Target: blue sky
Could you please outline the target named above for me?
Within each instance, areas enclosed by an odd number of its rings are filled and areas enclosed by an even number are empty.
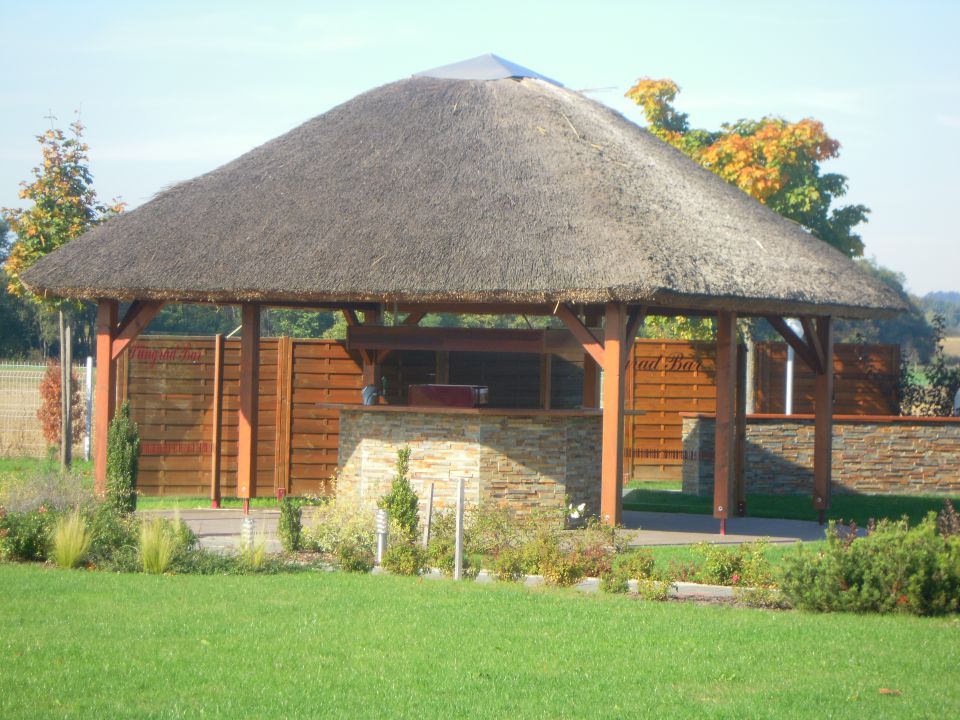
[[[793,120],[815,116],[842,145],[841,156],[826,168],[849,176],[849,202],[864,203],[874,211],[862,232],[869,255],[905,274],[911,291],[960,290],[960,237],[955,216],[960,199],[960,42],[960,2],[645,2],[387,2],[53,2],[0,0],[0,206],[18,205],[17,189],[39,157],[34,135],[46,128],[51,111],[65,127],[79,108],[86,127],[96,188],[104,199],[119,196],[135,207],[164,187],[205,172],[365,90],[437,66],[491,51],[589,93],[639,122],[639,112],[621,96],[638,76],[671,77],[683,88],[677,104],[696,126],[713,128],[723,121],[774,113]]]

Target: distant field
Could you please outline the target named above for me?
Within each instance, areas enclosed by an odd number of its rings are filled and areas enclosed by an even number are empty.
[[[960,336],[952,336],[944,339],[944,351],[946,355],[960,360]]]

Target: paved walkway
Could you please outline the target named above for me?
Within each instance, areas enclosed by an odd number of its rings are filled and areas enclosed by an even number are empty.
[[[707,515],[629,511],[623,511],[623,523],[628,528],[640,528],[631,542],[635,546],[658,545],[684,545],[705,542],[724,544],[737,544],[765,538],[774,543],[788,543],[823,539],[825,529],[814,522],[760,518],[733,518],[727,521],[727,536],[719,535],[719,521]],[[244,516],[241,509],[195,509],[179,511],[179,515],[198,536],[201,546],[210,549],[236,549],[239,545],[241,527]],[[276,533],[280,510],[272,509],[251,509],[250,516],[255,522],[255,532],[266,532],[268,552],[275,552],[281,549]],[[173,510],[141,511],[142,516],[159,515],[171,518],[175,515]]]

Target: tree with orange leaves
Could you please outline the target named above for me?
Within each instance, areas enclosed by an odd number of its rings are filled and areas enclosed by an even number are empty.
[[[862,205],[832,206],[835,199],[846,195],[847,178],[841,174],[821,172],[820,163],[838,156],[840,144],[827,134],[821,122],[808,118],[793,123],[775,116],[723,124],[718,131],[690,128],[688,114],[678,112],[673,105],[680,88],[671,80],[642,78],[625,94],[642,108],[651,132],[680,150],[699,163],[785,217],[794,220],[818,237],[851,257],[862,256],[864,247],[862,240],[853,228],[867,220],[868,208]]]

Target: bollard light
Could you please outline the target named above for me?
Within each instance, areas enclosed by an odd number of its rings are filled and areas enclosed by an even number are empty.
[[[375,527],[377,538],[377,546],[376,561],[378,565],[381,565],[387,546],[389,527],[389,513],[384,509],[378,509],[376,515]]]
[[[255,522],[253,518],[248,516],[242,520],[241,535],[241,547],[252,547],[253,543],[255,527]]]

